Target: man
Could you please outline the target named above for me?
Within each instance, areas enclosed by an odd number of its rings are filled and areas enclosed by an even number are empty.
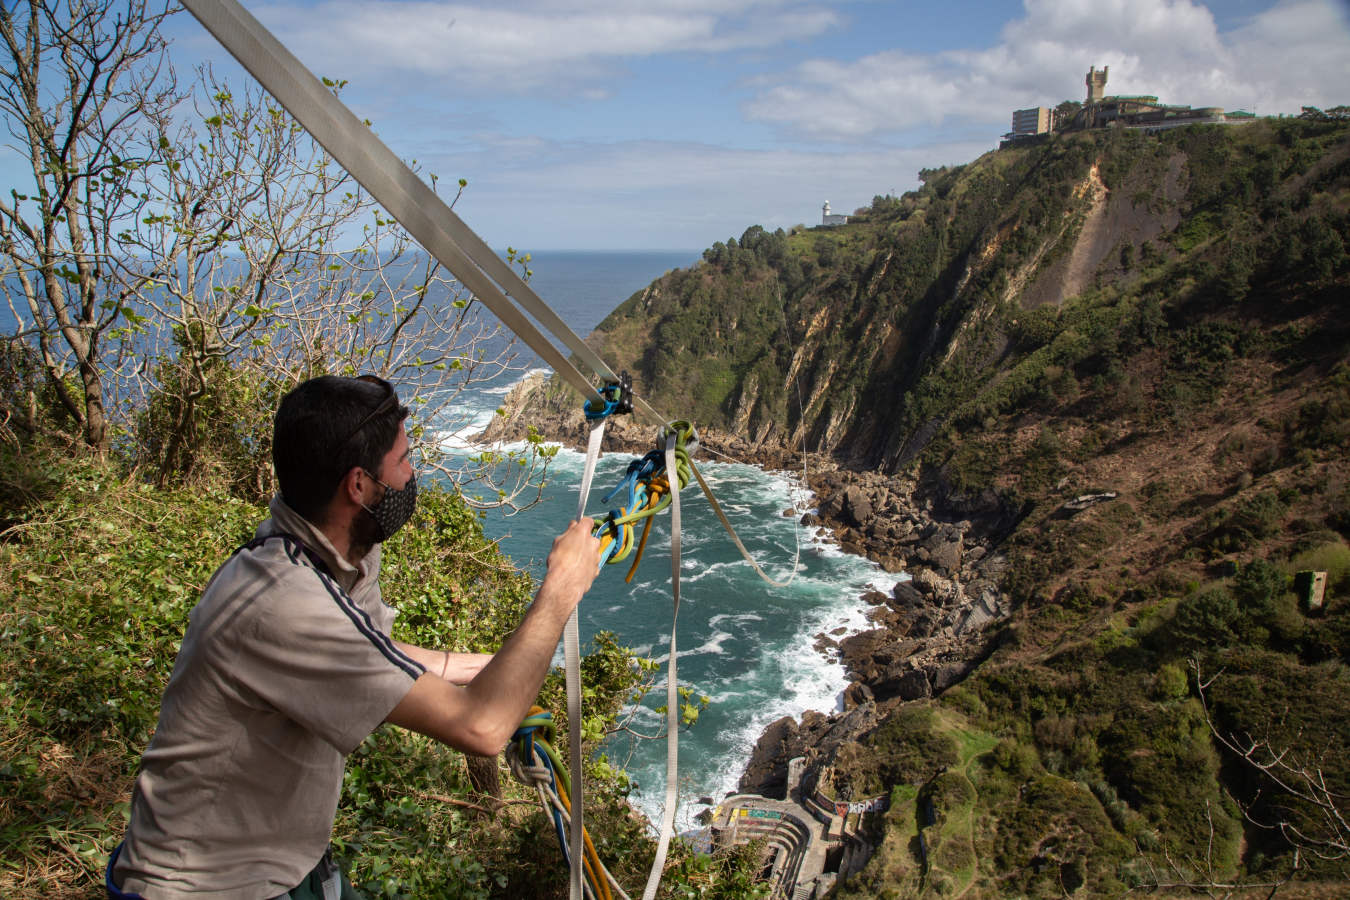
[[[404,423],[408,413],[391,385],[381,379],[324,376],[302,383],[283,398],[274,421],[273,459],[280,490],[255,538],[215,572],[191,617],[134,790],[126,840],[108,867],[109,895],[147,898],[268,898],[352,895],[327,854],[347,754],[384,721],[409,728],[470,753],[494,756],[504,747],[539,691],[565,622],[597,574],[600,549],[589,520],[574,522],[553,543],[542,584],[523,620],[495,655],[455,654],[414,647],[389,638],[395,612],[382,602],[378,580],[381,542],[394,534],[413,512],[416,485]]]

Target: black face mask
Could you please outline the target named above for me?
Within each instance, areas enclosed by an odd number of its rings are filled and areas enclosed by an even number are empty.
[[[371,474],[375,481],[385,487],[384,496],[372,507],[362,506],[372,517],[377,527],[380,541],[388,540],[404,525],[411,516],[416,505],[417,489],[415,474],[402,490],[395,490]]]

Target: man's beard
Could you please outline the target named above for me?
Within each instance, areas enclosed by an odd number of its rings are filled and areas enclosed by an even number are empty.
[[[364,510],[352,518],[349,530],[349,538],[353,553],[358,558],[363,557],[376,544],[380,542],[381,536],[379,527],[370,513]]]

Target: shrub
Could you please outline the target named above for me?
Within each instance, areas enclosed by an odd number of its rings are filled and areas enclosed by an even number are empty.
[[[1236,601],[1226,589],[1216,587],[1196,593],[1184,598],[1178,603],[1172,626],[1172,635],[1183,649],[1187,651],[1204,648],[1230,646],[1237,641],[1240,621],[1242,616]]]
[[[1344,541],[1326,542],[1300,554],[1290,561],[1290,569],[1294,571],[1314,570],[1327,572],[1327,597],[1340,596],[1342,591],[1350,584],[1350,546]]]
[[[0,544],[0,593],[12,599],[0,611],[0,829],[7,852],[0,864],[0,893],[77,895],[95,892],[109,851],[121,839],[133,773],[157,718],[159,705],[190,611],[213,570],[250,536],[265,510],[214,486],[192,491],[166,491],[120,477],[112,468],[82,461],[52,466],[61,488],[24,512],[25,523]],[[348,767],[334,839],[357,881],[375,896],[545,896],[565,872],[547,825],[536,812],[485,820],[474,811],[461,754],[399,729],[383,728],[366,740]],[[429,484],[421,492],[416,516],[386,548],[384,594],[401,607],[395,636],[427,645],[462,650],[490,650],[514,626],[532,591],[529,578],[515,571],[482,536],[476,517],[454,494]],[[641,878],[652,847],[643,822],[623,801],[625,780],[612,774],[588,779],[588,818],[607,858],[630,884]],[[598,737],[636,679],[629,653],[602,635],[587,662],[588,722]],[[546,704],[561,707],[561,678],[553,675],[544,693]],[[534,795],[507,783],[508,797],[530,801]]]

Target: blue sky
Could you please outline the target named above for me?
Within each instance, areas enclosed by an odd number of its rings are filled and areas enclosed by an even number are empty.
[[[1016,108],[1082,98],[1088,66],[1111,67],[1107,93],[1158,95],[1163,102],[1280,113],[1350,102],[1350,33],[1347,0],[1227,0],[1205,4],[1184,0],[929,0],[907,3],[861,0],[507,0],[446,3],[433,0],[312,0],[284,3],[244,0],[246,6],[318,74],[350,80],[344,97],[398,153],[446,179],[469,181],[456,211],[492,245],[531,249],[700,249],[757,223],[771,229],[818,222],[823,201],[845,214],[882,194],[912,190],[920,167],[966,162],[995,146]],[[222,72],[238,72],[194,19],[182,14],[171,25],[177,65],[208,59]]]

